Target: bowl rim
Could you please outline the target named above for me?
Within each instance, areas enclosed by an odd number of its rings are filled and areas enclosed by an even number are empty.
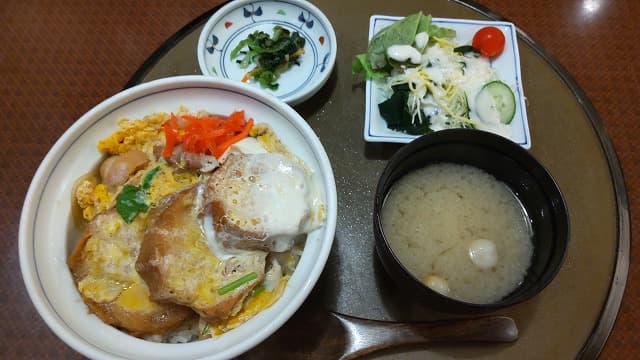
[[[317,282],[328,258],[334,238],[337,219],[337,195],[334,174],[328,157],[323,145],[313,130],[303,118],[288,105],[274,97],[244,84],[226,79],[222,79],[197,75],[187,75],[160,79],[138,85],[113,95],[92,108],[72,124],[58,139],[47,153],[37,169],[26,194],[21,213],[19,228],[19,242],[18,246],[21,275],[31,301],[41,317],[52,331],[64,342],[78,352],[92,358],[119,358],[120,355],[110,353],[81,337],[55,311],[43,288],[38,284],[37,261],[34,248],[34,231],[38,210],[39,196],[46,190],[48,178],[54,171],[56,162],[64,157],[65,148],[70,141],[80,138],[84,126],[104,114],[121,106],[132,98],[138,98],[162,90],[172,89],[177,90],[191,86],[216,86],[231,90],[244,97],[249,97],[278,112],[300,132],[316,160],[323,175],[319,181],[325,192],[326,220],[324,226],[324,236],[320,238],[320,252],[314,255],[315,261],[310,263],[309,276],[305,278],[299,291],[292,295],[288,305],[268,325],[256,331],[254,335],[246,341],[241,341],[234,344],[227,350],[211,355],[216,358],[234,357],[248,350],[261,342],[273,333],[293,315],[306,299]],[[179,347],[183,350],[190,348],[202,350],[202,344],[210,340],[203,340],[184,344],[156,344],[161,346]],[[138,338],[144,344],[155,344]]]
[[[314,81],[312,85],[301,91],[280,99],[292,106],[299,104],[307,100],[323,87],[330,77],[335,65],[337,57],[337,37],[331,21],[327,17],[321,10],[309,1],[301,0],[236,0],[230,1],[220,8],[208,19],[199,35],[196,48],[199,68],[203,75],[208,76],[223,77],[210,72],[206,63],[206,42],[213,28],[230,12],[249,4],[272,3],[280,2],[284,3],[288,3],[307,10],[321,22],[327,33],[330,38],[330,51],[328,60],[326,63],[326,69],[319,78],[319,81]],[[268,90],[260,89],[261,91],[268,92]]]
[[[517,143],[509,139],[487,131],[472,129],[446,129],[425,134],[402,146],[388,161],[378,180],[374,199],[373,220],[377,254],[381,259],[385,255],[380,252],[385,252],[392,257],[393,264],[401,268],[404,276],[409,279],[413,287],[418,287],[440,304],[446,304],[461,312],[472,311],[489,311],[514,305],[527,301],[534,297],[550,284],[560,271],[567,256],[567,252],[570,239],[570,225],[569,210],[563,194],[557,182],[548,169],[532,154]],[[477,146],[490,149],[498,153],[504,154],[528,170],[533,170],[542,175],[544,179],[535,179],[545,181],[555,198],[559,200],[556,225],[563,230],[558,238],[562,238],[561,255],[557,265],[545,280],[536,284],[534,294],[527,296],[521,296],[508,301],[502,299],[492,303],[474,303],[446,296],[425,286],[399,259],[391,247],[385,235],[381,221],[381,211],[388,192],[383,193],[383,180],[394,170],[388,165],[407,158],[422,149],[434,146],[453,143]],[[395,276],[390,270],[386,261],[382,259],[382,263],[386,270],[396,282]],[[383,244],[382,250],[378,245]],[[484,137],[486,142],[482,142]]]

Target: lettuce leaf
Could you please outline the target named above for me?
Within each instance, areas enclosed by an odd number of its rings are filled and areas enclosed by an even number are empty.
[[[368,56],[366,53],[355,56],[352,61],[352,73],[355,74],[360,73],[364,73],[365,79],[381,79],[389,75],[388,69],[374,70],[371,66]]]
[[[430,39],[430,45],[434,37],[435,37],[443,39],[451,39],[455,38],[457,32],[453,29],[441,27],[437,26],[438,25],[431,24],[428,32]]]
[[[380,69],[386,67],[388,63],[386,53],[386,49],[392,45],[412,45],[418,30],[419,25],[423,23],[422,18],[426,16],[420,12],[410,15],[396,22],[377,33],[371,40],[367,49],[367,53],[372,69]]]
[[[352,70],[353,74],[363,73],[366,80],[373,79],[378,79],[388,75],[393,65],[387,58],[386,53],[386,49],[392,45],[413,45],[416,34],[423,32],[427,32],[430,37],[435,36],[441,38],[452,38],[456,35],[455,30],[436,26],[431,23],[431,15],[425,15],[421,12],[410,15],[384,28],[374,35],[370,41],[366,53],[356,55],[352,62]]]
[[[430,14],[429,14],[421,16],[419,21],[417,31],[416,29],[416,34],[418,33],[425,32],[430,33],[430,29],[432,25],[431,20],[432,18]]]

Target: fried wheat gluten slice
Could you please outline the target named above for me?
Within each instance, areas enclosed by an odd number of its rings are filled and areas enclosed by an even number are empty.
[[[295,238],[303,238],[322,222],[317,220],[321,207],[317,193],[314,189],[310,175],[299,163],[281,154],[273,153],[243,154],[231,153],[226,160],[210,177],[205,197],[211,205],[217,240],[226,248],[280,252],[290,250]]]
[[[149,222],[135,267],[149,287],[152,299],[159,301],[170,301],[190,307],[206,320],[213,323],[224,320],[239,311],[244,300],[253,288],[264,279],[266,253],[261,251],[246,251],[226,260],[220,260],[210,250],[202,225],[202,213],[208,211],[204,206],[203,193],[206,187],[202,183],[191,188],[166,198],[160,206],[150,211]],[[220,288],[250,273],[255,273],[255,278],[226,293],[219,293]]]
[[[82,298],[92,312],[106,323],[125,330],[135,336],[167,333],[181,325],[184,321],[195,314],[187,307],[171,303],[159,303],[149,299],[149,291],[145,283],[135,270],[135,265],[143,235],[144,219],[140,217],[130,224],[125,223],[117,212],[112,209],[96,216],[89,224],[82,237],[68,258],[67,262]]]

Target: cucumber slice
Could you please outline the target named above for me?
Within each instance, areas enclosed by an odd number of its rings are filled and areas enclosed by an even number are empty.
[[[480,119],[485,122],[494,122],[499,121],[504,124],[510,124],[515,114],[516,106],[515,96],[511,88],[502,81],[497,80],[485,84],[479,92],[475,99],[476,105],[476,112]]]

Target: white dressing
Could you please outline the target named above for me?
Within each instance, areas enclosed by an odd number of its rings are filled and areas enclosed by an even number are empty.
[[[477,97],[485,85],[498,79],[488,59],[470,54],[465,55],[455,51],[446,43],[437,42],[425,47],[418,63],[411,59],[411,63],[419,66],[394,67],[386,83],[387,97],[391,96],[391,86],[408,84],[410,89],[407,108],[413,116],[413,123],[421,123],[428,121],[431,129],[435,131],[443,129],[465,127],[489,131],[507,137],[511,136],[511,127],[501,123],[499,113],[494,116],[481,117],[479,112],[485,112],[483,103],[479,103]],[[419,51],[409,45],[392,45],[387,50],[387,55],[397,61],[405,61],[410,58],[409,54],[416,56]],[[420,33],[416,35],[415,46],[419,48],[430,40],[427,34]]]
[[[398,62],[405,62],[409,61],[413,64],[420,64],[422,55],[417,49],[409,45],[392,45],[386,49],[387,57],[394,60]]]
[[[421,32],[416,34],[415,40],[416,48],[422,51],[424,51],[424,50],[427,45],[429,40],[429,36],[427,32]]]

